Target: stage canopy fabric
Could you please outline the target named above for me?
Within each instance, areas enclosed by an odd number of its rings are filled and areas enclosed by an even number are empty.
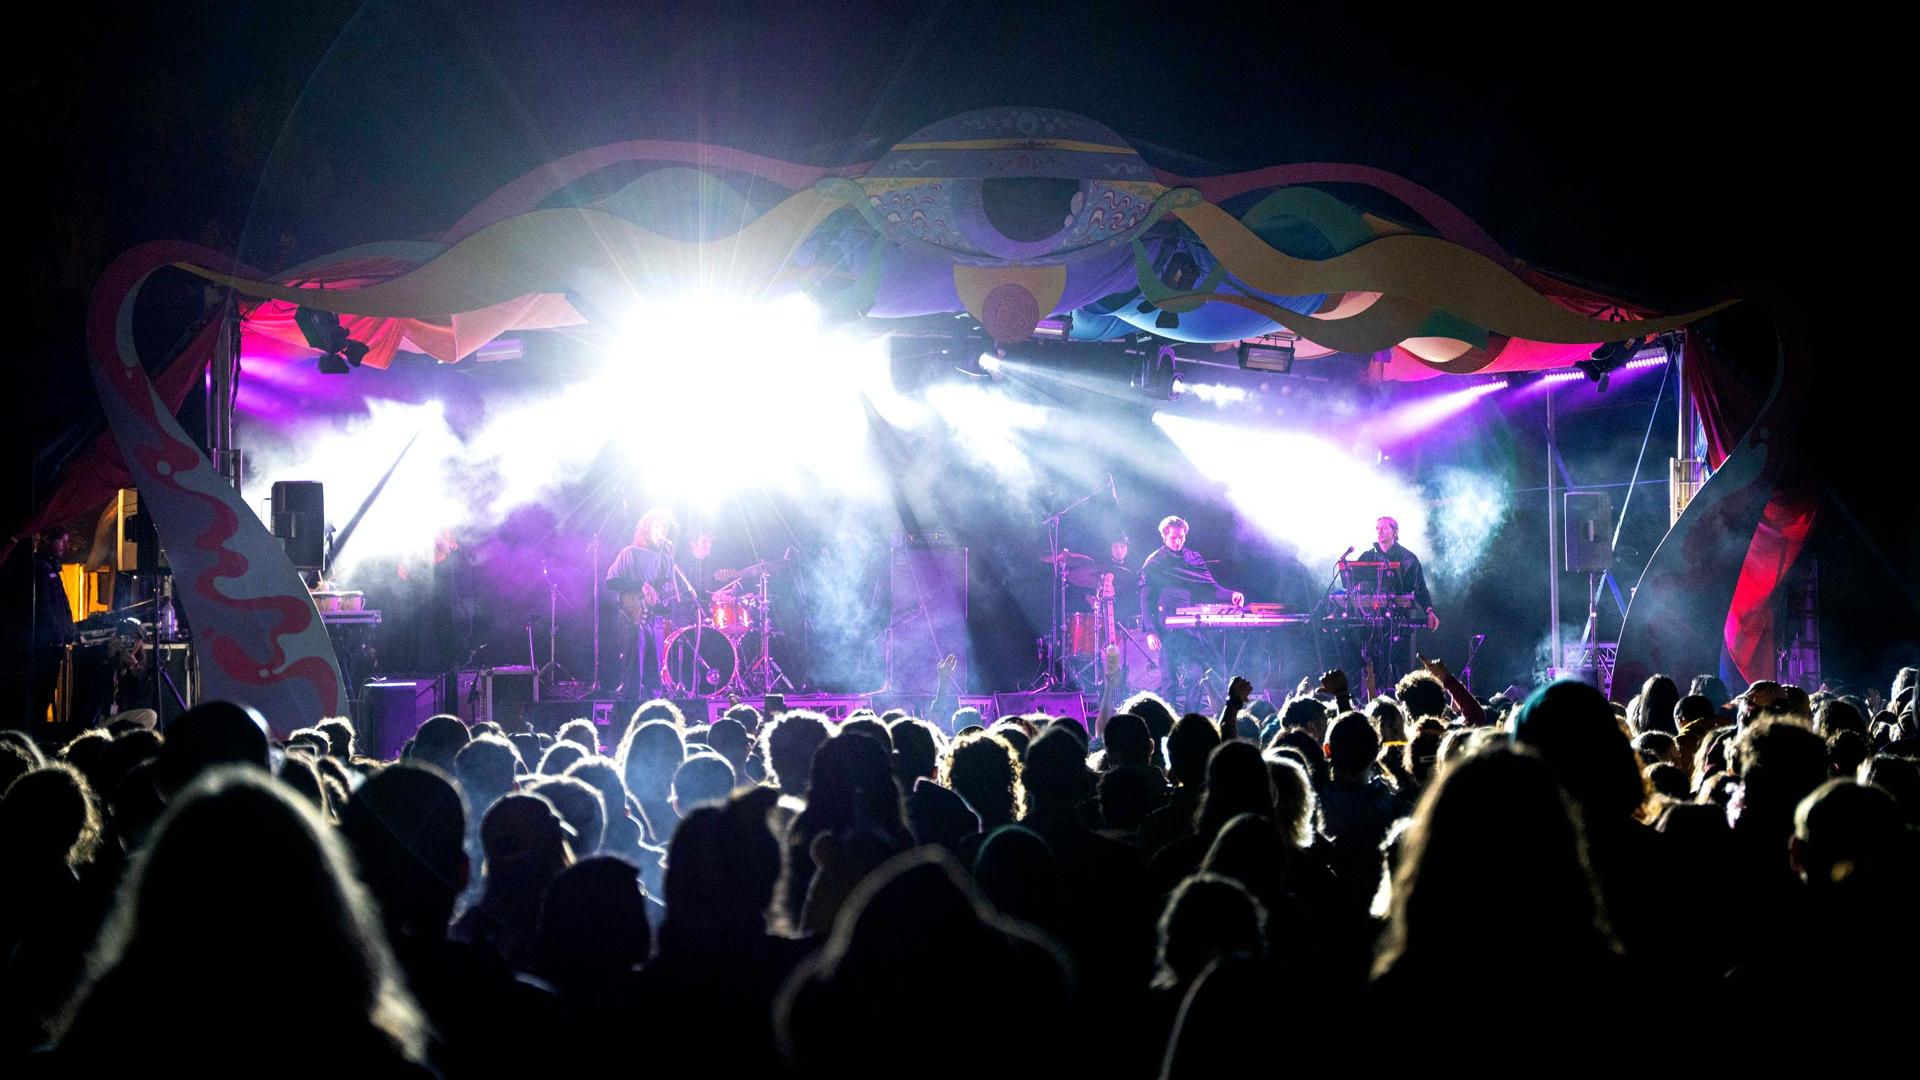
[[[231,267],[188,266],[258,301],[245,320],[249,356],[270,342],[305,345],[292,319],[294,305],[339,313],[350,336],[368,346],[365,365],[384,368],[401,349],[459,363],[497,334],[617,318],[636,301],[715,290],[758,299],[801,291],[833,315],[873,321],[965,311],[1001,346],[1028,340],[1042,319],[1065,320],[1067,338],[1094,342],[1148,334],[1172,342],[1222,343],[1275,338],[1292,343],[1297,360],[1357,353],[1379,359],[1374,376],[1394,380],[1539,370],[1584,360],[1598,344],[1677,328],[1705,312],[1658,315],[1524,267],[1449,203],[1409,181],[1365,166],[1288,165],[1223,177],[1187,178],[1156,169],[1112,130],[1081,116],[1040,109],[1005,108],[964,113],[913,133],[875,161],[827,170],[704,144],[646,141],[615,144],[568,156],[507,185],[433,241],[347,249],[265,278],[233,273]]]

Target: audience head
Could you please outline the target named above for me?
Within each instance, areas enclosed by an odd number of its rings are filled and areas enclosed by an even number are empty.
[[[1612,826],[1637,812],[1646,798],[1640,764],[1608,701],[1595,686],[1566,679],[1535,691],[1516,712],[1509,726],[1514,741],[1536,752],[1553,771],[1568,794],[1584,813],[1587,827]]]
[[[652,947],[651,927],[636,866],[608,855],[583,859],[559,872],[547,888],[540,912],[534,972],[568,996],[602,995],[612,990],[621,978],[647,959]]]
[[[331,756],[343,761],[350,760],[357,755],[355,730],[351,721],[344,717],[331,717],[320,722],[316,727],[328,740]]]
[[[268,727],[264,719],[255,709],[224,701],[205,701],[183,712],[167,725],[160,763],[160,781],[165,792],[181,791],[205,770],[224,765],[245,765],[265,770],[269,767]]]
[[[102,831],[101,809],[90,785],[80,771],[68,764],[56,762],[26,772],[0,791],[0,864],[12,872],[53,867],[76,869],[91,861],[98,849]]]
[[[891,734],[886,723],[870,714],[864,717],[847,721],[841,725],[839,735],[857,734],[871,739],[877,742],[891,755],[893,750]]]
[[[750,737],[756,734],[765,719],[758,707],[743,702],[730,706],[723,715],[723,719],[739,724]]]
[[[1313,843],[1317,802],[1313,785],[1305,767],[1294,757],[1270,750],[1264,757],[1272,784],[1275,798],[1273,822],[1281,837],[1295,848],[1305,849]]]
[[[345,846],[334,831],[258,768],[227,767],[210,770],[178,796],[147,846],[136,857],[115,909],[97,943],[94,973],[62,1045],[82,1060],[138,1055],[147,1062],[175,1051],[201,1069],[251,1057],[284,1039],[285,1017],[293,1016],[329,1035],[317,1052],[337,1051],[361,1032],[378,1032],[415,1057],[422,1050],[422,1021],[397,973],[374,905],[354,876]],[[220,1039],[171,1042],[187,1032],[205,1030],[208,1002],[220,1001]]]
[[[1221,741],[1219,731],[1212,722],[1202,715],[1190,713],[1183,716],[1173,724],[1165,743],[1170,775],[1179,786],[1197,790],[1203,785],[1209,756]]]
[[[583,857],[600,851],[604,842],[607,812],[602,796],[596,788],[582,780],[564,775],[543,775],[530,782],[525,790],[546,799],[553,806],[570,830],[570,847],[576,856]]]
[[[1275,799],[1269,768],[1256,744],[1243,740],[1232,740],[1218,746],[1209,758],[1206,776],[1206,784],[1196,815],[1196,833],[1209,839],[1233,817],[1246,812],[1270,819],[1274,813]]]
[[[1847,884],[1849,880],[1866,881],[1895,872],[1913,873],[1913,867],[1898,865],[1911,859],[1914,846],[1899,807],[1886,791],[1847,779],[1829,780],[1799,802],[1795,812],[1791,852],[1793,866],[1810,886],[1823,887]]]
[[[915,779],[923,777],[931,778],[937,774],[939,765],[939,735],[932,725],[912,717],[906,717],[892,722],[889,730],[894,753],[895,773],[903,784],[910,786]]]
[[[771,787],[745,788],[726,801],[692,808],[670,841],[664,887],[668,916],[660,931],[662,951],[732,949],[763,943],[767,915],[781,870],[781,848],[770,824],[778,795]]]
[[[721,755],[709,752],[700,752],[689,756],[675,772],[673,783],[673,806],[682,819],[696,806],[708,803],[725,801],[734,789],[736,778],[733,766]]]
[[[1763,719],[1743,729],[1735,738],[1728,764],[1741,783],[1741,811],[1735,828],[1750,835],[1784,837],[1792,830],[1795,812],[1800,802],[1830,778],[1830,767],[1825,743],[1808,728],[1791,720]]]
[[[745,775],[751,750],[751,739],[748,728],[738,720],[727,715],[712,724],[707,733],[707,743],[710,748],[728,761],[738,775]]]
[[[1441,775],[1421,798],[1392,879],[1390,916],[1375,968],[1383,972],[1403,958],[1421,960],[1442,976],[1453,965],[1507,967],[1557,963],[1572,953],[1605,949],[1607,940],[1595,887],[1586,863],[1576,815],[1546,762],[1522,750],[1495,748],[1467,757]],[[1491,915],[1498,921],[1498,938],[1466,929],[1486,923]]]
[[[925,1011],[928,1001],[994,1002],[1019,1000],[1023,1008],[1048,1016],[1065,1005],[1070,987],[1069,967],[1056,945],[1032,927],[997,913],[963,869],[938,848],[919,848],[890,858],[862,880],[841,907],[825,944],[792,974],[774,1007],[775,1029],[783,1054],[803,1075],[862,1075],[925,1055]],[[940,1047],[940,1072],[976,1077],[1007,1067],[1006,1048],[1001,1039],[949,1039]],[[849,1038],[846,1023],[859,1016],[863,1038]],[[1050,1072],[1056,1063],[1028,1061],[1039,1072]]]
[[[445,933],[456,898],[468,881],[469,867],[464,844],[467,817],[459,793],[446,775],[430,765],[402,763],[382,769],[363,782],[341,813],[341,832],[353,851],[360,878],[379,905],[390,934],[437,938]]]
[[[950,718],[950,725],[949,730],[956,735],[969,727],[984,727],[984,716],[979,708],[971,706],[963,706],[954,710]]]
[[[786,795],[804,795],[809,782],[813,755],[828,740],[829,734],[824,715],[807,710],[789,710],[775,720],[763,737],[767,747],[769,776]]]
[[[1430,673],[1422,670],[1409,673],[1400,679],[1395,688],[1396,697],[1404,709],[1409,723],[1430,717],[1443,718],[1447,707],[1447,696],[1444,685]]]
[[[1023,764],[1022,779],[1027,791],[1030,816],[1036,813],[1068,814],[1094,794],[1094,778],[1086,766],[1085,746],[1069,732],[1057,726],[1050,726],[1032,742]]]
[[[1145,722],[1150,736],[1158,742],[1166,739],[1176,723],[1177,715],[1167,701],[1153,692],[1143,691],[1130,696],[1120,707],[1119,712],[1136,716]]]
[[[496,800],[483,816],[480,832],[487,891],[502,887],[520,890],[531,889],[536,897],[559,871],[572,862],[567,826],[553,803],[537,794],[515,793]]]
[[[1368,715],[1375,725],[1378,738],[1382,744],[1406,741],[1405,716],[1394,698],[1384,695],[1374,699],[1368,706]]]
[[[668,720],[641,718],[649,709],[644,705],[635,713],[634,724],[623,738],[618,757],[628,789],[644,803],[665,802],[669,796],[674,774],[685,757],[685,746],[680,727]]]
[[[1888,792],[1900,808],[1910,828],[1920,828],[1920,764],[1909,758],[1878,754],[1862,764],[1859,773],[1860,782],[1873,785]]]
[[[472,740],[455,755],[452,775],[457,778],[477,819],[494,800],[513,791],[523,767],[515,747],[507,739],[494,735],[482,735]]]
[[[1336,777],[1363,778],[1370,773],[1379,750],[1378,736],[1368,718],[1359,712],[1349,712],[1338,718],[1329,731],[1326,746],[1330,765]]]
[[[1643,684],[1637,699],[1640,705],[1636,733],[1654,731],[1676,734],[1678,730],[1675,720],[1675,708],[1681,696],[1676,683],[1669,675],[1656,674],[1649,677]]]
[[[458,752],[471,740],[471,733],[458,717],[448,714],[437,714],[422,723],[410,744],[408,760],[432,765],[450,774],[454,771],[454,760]]]
[[[1327,728],[1328,714],[1327,708],[1314,698],[1302,696],[1291,699],[1280,713],[1280,724],[1283,731],[1303,731],[1316,743],[1324,742]]]
[[[1043,927],[1051,927],[1062,919],[1065,902],[1064,887],[1053,852],[1039,834],[1019,825],[1004,825],[988,834],[975,859],[975,876],[980,888],[995,909],[1004,915]]]
[[[1211,962],[1222,955],[1245,953],[1258,957],[1266,955],[1266,911],[1241,882],[1220,874],[1200,872],[1185,879],[1174,891],[1159,919],[1155,987],[1169,990],[1186,987]]]
[[[1110,770],[1123,766],[1148,766],[1152,763],[1154,742],[1143,719],[1131,713],[1121,713],[1109,719],[1103,731],[1104,747],[1103,768]]]
[[[988,830],[1012,822],[1025,815],[1026,809],[1021,762],[1011,746],[998,733],[984,731],[958,737],[950,747],[942,766],[941,783],[963,797],[980,819],[982,828]]]
[[[577,741],[566,739],[557,739],[554,743],[546,748],[535,770],[539,775],[562,775],[574,764],[590,755],[591,751],[584,747]]]

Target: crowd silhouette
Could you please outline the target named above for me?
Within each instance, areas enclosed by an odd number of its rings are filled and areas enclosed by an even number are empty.
[[[1386,696],[1356,704],[1340,671],[1268,705],[1238,679],[1222,716],[1176,715],[1157,696],[1136,695],[1090,733],[1071,718],[854,714],[840,723],[800,709],[769,716],[743,704],[709,727],[656,700],[612,731],[579,720],[548,736],[438,715],[422,724],[397,762],[364,757],[346,720],[318,718],[281,744],[249,708],[204,702],[157,730],[127,719],[49,747],[18,731],[0,732],[0,1050],[11,1076],[119,1075],[169,1066],[191,1074],[482,1076],[626,1067],[643,1075],[1189,1077],[1315,1069],[1616,1065],[1680,1071],[1770,1051],[1758,1017],[1823,1011],[1830,1048],[1783,1035],[1778,1053],[1809,1054],[1884,1039],[1909,1002],[1881,986],[1910,972],[1920,877],[1920,741],[1912,667],[1882,691],[1753,684],[1736,698],[1714,679],[1653,676],[1624,707],[1576,681],[1482,702],[1439,664],[1425,661]]]

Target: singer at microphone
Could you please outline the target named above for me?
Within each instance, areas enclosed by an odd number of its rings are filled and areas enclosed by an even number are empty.
[[[660,697],[661,652],[668,630],[667,619],[674,606],[684,598],[673,557],[672,530],[678,526],[670,512],[657,507],[644,514],[636,525],[632,543],[617,554],[606,572],[606,590],[618,597],[624,641],[620,661],[622,684],[617,692],[620,697]]]

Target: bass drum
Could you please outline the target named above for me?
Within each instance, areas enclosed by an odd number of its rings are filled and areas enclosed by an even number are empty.
[[[733,682],[739,669],[739,657],[734,642],[725,634],[710,627],[688,626],[675,631],[665,640],[662,686],[676,696],[703,697],[722,691]]]

